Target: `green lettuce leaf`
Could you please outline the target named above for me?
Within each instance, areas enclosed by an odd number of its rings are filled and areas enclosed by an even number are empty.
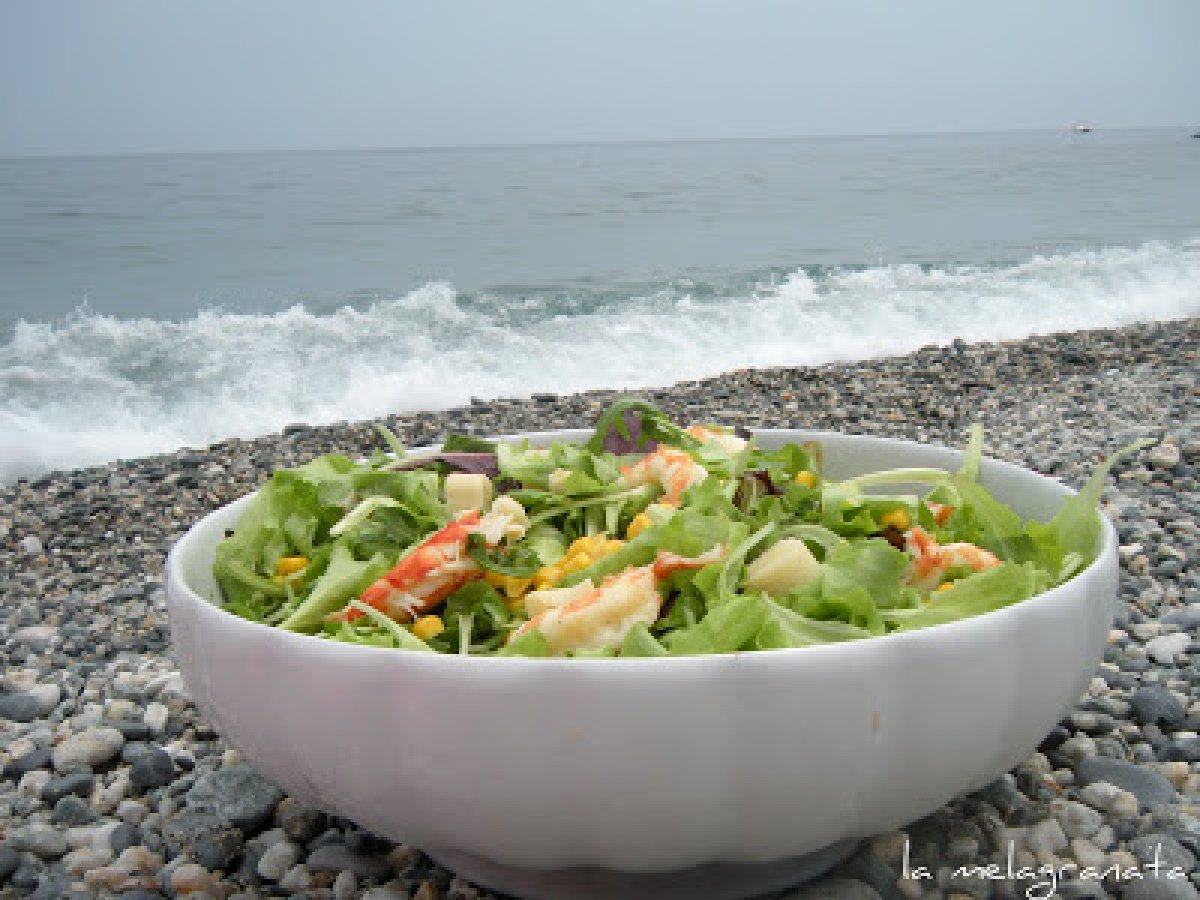
[[[996,610],[1027,599],[1049,586],[1047,575],[1033,564],[1027,563],[1006,563],[955,581],[950,588],[930,594],[928,605],[917,609],[899,609],[885,610],[881,613],[886,621],[902,630],[908,630],[946,623]]]
[[[279,626],[287,630],[304,631],[318,627],[324,617],[345,607],[351,598],[356,597],[372,583],[389,570],[388,558],[380,554],[367,561],[359,561],[354,559],[349,549],[344,544],[336,544],[324,572],[312,586],[310,593],[300,604]]]
[[[767,598],[765,620],[753,640],[754,649],[773,649],[812,646],[816,644],[845,641],[871,637],[873,632],[842,621],[824,621],[808,617]]]

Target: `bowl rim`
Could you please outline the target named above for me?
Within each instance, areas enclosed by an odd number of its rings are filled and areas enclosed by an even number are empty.
[[[862,639],[795,647],[736,651],[732,653],[643,657],[508,657],[411,651],[322,639],[314,635],[291,631],[238,616],[193,589],[182,574],[180,558],[186,544],[205,523],[251,501],[257,489],[223,505],[194,521],[169,551],[164,568],[169,607],[176,605],[180,596],[215,613],[226,627],[241,628],[287,641],[298,641],[297,647],[328,655],[374,653],[399,665],[456,667],[464,664],[475,667],[501,666],[511,673],[529,668],[579,670],[626,670],[632,667],[678,673],[694,666],[733,665],[776,665],[798,659],[818,661],[826,657],[855,658],[859,655],[943,638],[950,640],[1002,618],[1016,616],[1061,602],[1086,578],[1096,577],[1103,566],[1115,564],[1117,536],[1114,524],[1097,508],[1101,521],[1100,544],[1092,561],[1067,581],[1026,599],[989,612],[909,631],[898,631]],[[902,443],[962,455],[962,449],[903,438],[811,429],[750,427],[751,434],[803,435],[802,440],[850,439],[876,443]],[[1065,498],[1079,493],[1059,480],[1024,467],[984,455],[982,469],[1008,470],[1045,481]],[[493,441],[530,439],[569,440],[594,433],[590,428],[566,428],[512,433],[484,438]],[[410,456],[432,455],[440,451],[441,443],[409,449]]]

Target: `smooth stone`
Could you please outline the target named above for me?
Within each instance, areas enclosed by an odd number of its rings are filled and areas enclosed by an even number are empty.
[[[119,730],[109,727],[92,727],[71,736],[52,750],[52,761],[55,769],[61,772],[66,772],[98,766],[110,760],[119,753],[124,743],[124,738]]]
[[[197,858],[199,848],[212,851],[228,848],[236,842],[240,847],[242,839],[241,831],[212,811],[204,809],[187,808],[175,814],[163,822],[161,831],[167,847],[174,856],[185,852]]]
[[[1191,640],[1188,634],[1184,632],[1177,632],[1172,634],[1158,636],[1147,642],[1145,646],[1146,652],[1160,665],[1171,665],[1177,656],[1185,652],[1191,644]]]
[[[1057,888],[1056,900],[1110,900],[1110,896],[1104,889],[1101,883],[1095,880],[1082,880],[1070,882],[1060,882]],[[1102,867],[1097,867],[1098,871],[1102,871]]]
[[[140,754],[133,762],[129,774],[130,782],[135,789],[144,791],[170,784],[175,776],[175,766],[170,754],[157,747]]]
[[[1144,685],[1136,690],[1130,700],[1133,713],[1137,720],[1145,724],[1168,728],[1176,725],[1183,721],[1186,715],[1186,709],[1182,702],[1168,689],[1159,685]]]
[[[801,887],[797,890],[780,895],[778,900],[881,900],[880,894],[873,888],[858,880],[842,878],[830,878]]]
[[[263,853],[258,862],[257,872],[260,877],[270,881],[277,882],[281,880],[286,872],[299,861],[301,850],[297,845],[287,840],[282,840],[274,844]]]
[[[1168,741],[1164,745],[1159,758],[1167,762],[1177,761],[1189,763],[1200,763],[1200,737],[1195,737]]]
[[[57,825],[69,827],[75,827],[84,825],[94,821],[98,818],[98,813],[83,799],[72,794],[60,798],[55,804],[51,816],[51,822]]]
[[[291,867],[279,881],[279,886],[291,892],[297,892],[306,890],[311,885],[311,878],[309,870],[302,864],[298,864]]]
[[[1200,891],[1186,879],[1169,878],[1165,877],[1144,879],[1140,881],[1132,880],[1125,886],[1121,896],[1122,900],[1200,900]]]
[[[1176,790],[1164,776],[1155,771],[1120,760],[1097,756],[1083,759],[1076,768],[1076,776],[1079,783],[1086,786],[1096,782],[1105,782],[1120,788],[1134,795],[1143,809],[1148,809],[1171,802],[1178,796]]]
[[[41,797],[47,804],[55,804],[61,799],[71,794],[85,798],[90,797],[95,783],[95,777],[89,773],[74,773],[51,779],[41,790]]]
[[[326,819],[325,814],[290,797],[285,797],[278,806],[276,815],[279,825],[290,838],[301,844],[305,844],[320,834],[324,827]]]
[[[1068,801],[1061,805],[1055,805],[1055,815],[1068,838],[1089,838],[1099,830],[1104,823],[1101,814],[1087,805],[1076,801]]]
[[[1030,828],[1026,836],[1026,847],[1035,853],[1057,853],[1067,848],[1069,842],[1062,826],[1057,819],[1049,818],[1038,822]]]
[[[112,860],[109,855],[96,851],[89,847],[83,847],[71,851],[64,856],[61,861],[64,869],[69,873],[76,876],[81,876],[90,870],[99,868],[107,864]]]
[[[197,862],[211,870],[220,870],[226,868],[242,851],[244,844],[241,832],[236,829],[209,832],[199,835],[193,844],[193,853]]]
[[[40,823],[26,825],[11,833],[8,840],[14,849],[26,851],[44,859],[55,859],[64,855],[69,848],[63,832]]]
[[[284,792],[248,766],[238,765],[202,776],[186,795],[186,802],[189,807],[211,810],[224,819],[240,827],[253,830],[270,819],[277,805],[284,796]]]
[[[1171,835],[1160,833],[1151,833],[1137,838],[1129,842],[1129,850],[1145,865],[1153,863],[1157,857],[1162,866],[1182,869],[1186,872],[1192,871],[1196,866],[1196,856],[1184,847]]]
[[[121,822],[109,833],[108,842],[114,855],[119,855],[131,847],[140,846],[142,839],[140,829],[128,822]]]
[[[61,691],[57,684],[37,684],[26,690],[14,693],[0,695],[0,717],[21,723],[26,723],[46,716],[56,707],[61,696]]]
[[[20,864],[20,856],[17,850],[6,844],[0,844],[0,885],[10,877],[17,869]]]
[[[332,871],[330,872],[350,871],[360,878],[381,878],[390,872],[391,867],[384,857],[361,854],[352,851],[342,843],[329,843],[315,849],[308,857],[306,861],[307,868],[313,872]]]
[[[208,892],[215,885],[215,880],[210,872],[202,866],[195,863],[186,862],[177,866],[170,872],[169,881],[171,887],[176,895],[185,895],[191,893]]]
[[[358,888],[358,882],[356,877],[352,872],[346,871],[342,871],[336,877],[331,888],[334,900],[352,900]]]
[[[37,747],[7,763],[3,771],[4,777],[17,781],[26,773],[37,769],[48,769],[51,764],[51,753],[49,747]]]

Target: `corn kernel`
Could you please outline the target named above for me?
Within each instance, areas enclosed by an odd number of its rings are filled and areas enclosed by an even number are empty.
[[[649,515],[644,512],[639,512],[630,522],[626,530],[626,538],[631,540],[635,538],[649,527],[653,526],[653,521]]]
[[[796,483],[808,488],[813,488],[816,484],[816,476],[811,471],[803,470],[796,474],[794,480]]]
[[[522,596],[533,583],[533,578],[512,576],[489,571],[484,576],[487,583],[502,591],[509,600]]]
[[[948,590],[954,586],[952,581],[947,582],[943,583],[936,588],[936,592],[940,592]]]
[[[418,618],[412,625],[412,631],[415,636],[423,640],[427,640],[443,632],[445,627],[440,617],[433,615],[429,615]]]
[[[535,575],[535,584],[538,589],[544,589],[552,586],[562,579],[564,572],[558,564],[542,567]]]
[[[292,575],[308,566],[309,560],[303,556],[293,556],[291,557],[282,557],[277,560],[275,566],[275,575],[284,576]]]
[[[906,531],[911,525],[911,519],[909,515],[905,510],[899,508],[890,510],[881,517],[880,521],[883,526],[901,531]]]
[[[588,567],[595,561],[591,554],[583,552],[576,555],[572,560],[571,569],[578,571]]]

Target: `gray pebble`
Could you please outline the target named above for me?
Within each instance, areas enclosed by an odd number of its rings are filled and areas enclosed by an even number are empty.
[[[828,878],[802,887],[782,895],[777,900],[882,900],[879,893],[873,888],[860,881],[841,878]]]
[[[188,806],[212,811],[222,818],[241,827],[252,829],[268,821],[274,812],[276,806],[284,796],[283,791],[248,766],[236,765],[201,777],[187,794],[186,801]]]
[[[53,778],[42,787],[40,794],[41,798],[49,804],[55,804],[62,798],[72,794],[85,798],[91,796],[96,778],[91,773],[73,773]]]
[[[51,822],[59,826],[68,827],[82,826],[96,820],[98,815],[88,802],[77,796],[70,794],[60,798],[55,804],[51,816]]]
[[[1159,685],[1148,685],[1137,688],[1130,701],[1133,712],[1137,719],[1143,723],[1169,728],[1182,722],[1186,714],[1186,708],[1171,691]]]
[[[1177,795],[1176,790],[1166,778],[1159,772],[1124,761],[1102,757],[1091,757],[1081,761],[1076,771],[1077,781],[1084,786],[1096,782],[1106,782],[1126,790],[1137,798],[1143,809],[1149,809],[1173,801]]]
[[[130,847],[141,845],[142,837],[140,830],[134,825],[126,822],[122,823],[113,828],[108,837],[108,843],[114,855],[119,855]]]
[[[342,843],[328,843],[314,850],[307,858],[306,865],[309,870],[315,872],[329,871],[331,872],[350,871],[360,878],[382,878],[390,872],[390,865],[383,857],[366,855],[353,852]]]
[[[46,716],[55,708],[61,696],[61,689],[56,684],[38,684],[27,690],[8,694],[0,694],[0,717],[23,723],[29,722]]]
[[[16,870],[20,864],[20,857],[17,850],[5,843],[0,844],[0,885],[10,877]]]
[[[1122,900],[1200,900],[1200,891],[1186,879],[1169,878],[1165,877],[1130,881],[1121,894]]]
[[[1162,866],[1169,868],[1179,868],[1189,873],[1196,867],[1196,857],[1169,834],[1151,833],[1139,837],[1129,842],[1129,849],[1144,865],[1153,863],[1157,857]]]
[[[176,813],[163,823],[162,835],[168,849],[174,856],[185,852],[197,858],[200,849],[218,856],[235,844],[241,846],[242,832],[226,820],[209,810],[189,808]]]
[[[67,852],[68,847],[64,833],[45,824],[33,823],[18,829],[9,836],[9,842],[14,849],[26,851],[44,859],[59,858]]]
[[[155,747],[147,750],[136,757],[130,769],[130,783],[135,789],[143,791],[169,785],[175,776],[175,767],[170,755],[160,748]]]

